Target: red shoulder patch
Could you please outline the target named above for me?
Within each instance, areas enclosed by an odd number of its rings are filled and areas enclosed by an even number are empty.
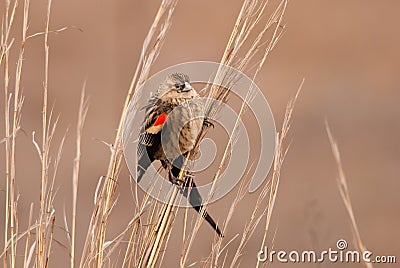
[[[158,116],[154,124],[153,125],[153,126],[157,126],[162,125],[167,121],[168,115],[166,113],[162,113],[162,114]]]

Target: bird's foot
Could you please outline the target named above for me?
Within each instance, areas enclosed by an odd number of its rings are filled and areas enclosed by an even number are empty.
[[[184,180],[178,178],[173,175],[171,171],[169,173],[169,181],[173,184],[180,186],[184,184]]]

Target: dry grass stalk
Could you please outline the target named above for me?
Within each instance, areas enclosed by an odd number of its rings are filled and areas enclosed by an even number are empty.
[[[15,0],[10,16],[10,1],[6,1],[5,25],[2,30],[1,63],[4,61],[4,76],[5,98],[6,162],[6,205],[5,238],[4,252],[2,254],[4,267],[8,266],[7,254],[10,250],[10,267],[16,267],[16,253],[18,242],[22,237],[26,236],[24,259],[24,267],[28,267],[32,258],[34,252],[36,252],[35,257],[36,266],[41,267],[47,267],[52,245],[55,222],[55,216],[53,207],[54,197],[54,182],[62,152],[63,144],[66,137],[62,138],[54,166],[52,179],[49,175],[49,164],[50,166],[49,153],[50,145],[56,129],[57,119],[51,126],[52,116],[52,112],[48,117],[47,104],[48,78],[48,63],[49,53],[48,38],[51,1],[48,2],[47,13],[44,48],[45,48],[45,73],[43,107],[42,145],[41,148],[35,139],[35,133],[33,133],[33,142],[39,156],[41,163],[40,209],[39,218],[35,224],[32,224],[33,216],[33,203],[31,206],[27,231],[20,234],[18,232],[18,222],[17,203],[18,199],[15,194],[16,164],[16,138],[20,128],[21,112],[24,99],[21,95],[20,91],[25,49],[25,44],[29,37],[27,35],[29,12],[29,0],[25,0],[23,7],[22,36],[17,61],[15,75],[15,86],[12,95],[9,89],[9,52],[12,42],[9,41],[11,26],[14,20],[14,16],[19,2]],[[30,242],[30,234],[33,229],[36,229],[36,240],[28,250]],[[10,112],[11,108],[13,112],[10,119]]]
[[[95,205],[86,239],[80,266],[95,266],[100,267],[103,263],[103,255],[106,232],[110,213],[113,207],[115,196],[116,185],[120,168],[120,164],[122,160],[121,141],[122,128],[129,102],[138,98],[135,89],[140,87],[148,77],[151,67],[158,55],[165,38],[168,29],[171,24],[173,12],[178,0],[163,0],[157,13],[152,25],[144,42],[141,55],[126,98],[121,117],[113,145],[106,177],[106,179],[101,187],[99,197]]]
[[[303,83],[302,83],[297,92],[293,100],[290,101],[287,107],[284,121],[282,126],[281,135],[277,134],[277,141],[275,149],[274,169],[273,170],[272,180],[263,187],[254,207],[252,214],[249,221],[245,226],[243,231],[241,240],[230,265],[230,267],[237,267],[240,258],[243,254],[243,251],[263,217],[266,217],[266,225],[262,245],[265,239],[271,218],[278,190],[281,167],[285,157],[287,150],[283,151],[283,145],[290,127],[290,121],[292,113]],[[263,206],[268,193],[269,191],[269,198],[265,207],[258,216],[259,211]],[[220,255],[219,251],[216,255]]]
[[[10,177],[11,181],[10,186],[10,208],[11,219],[10,223],[11,233],[11,243],[12,259],[11,266],[15,265],[15,259],[17,244],[17,242],[13,243],[13,238],[14,234],[18,234],[18,229],[17,204],[17,200],[14,195],[15,193],[16,165],[16,139],[18,131],[20,128],[21,115],[22,107],[24,99],[20,94],[20,82],[21,78],[23,61],[27,27],[28,21],[28,17],[29,1],[25,1],[24,6],[24,12],[22,38],[16,72],[15,79],[14,99],[13,110],[11,150],[11,162]]]
[[[149,201],[150,197],[146,192],[141,205],[138,210],[143,211],[144,207],[151,203],[152,207],[150,208],[148,213],[146,213],[147,217],[141,217],[141,223],[135,226],[136,228],[132,230],[129,242],[128,247],[126,251],[123,264],[127,267],[132,267],[131,264],[132,262],[134,267],[141,267],[147,264],[150,255],[158,232],[156,231],[161,223],[162,219],[161,215],[167,206],[159,202],[155,202],[154,200]],[[137,200],[137,186],[135,183],[136,187],[136,191],[135,196]],[[154,222],[158,222],[155,225]],[[138,245],[136,247],[133,245]]]
[[[11,43],[9,43],[9,36],[15,13],[17,6],[17,0],[14,4],[9,18],[10,1],[6,1],[5,24],[3,24],[3,28],[1,40],[1,49],[0,65],[4,57],[4,87],[5,127],[6,175],[6,205],[4,235],[5,244],[4,249],[5,254],[4,259],[4,267],[7,267],[8,244],[10,245],[11,253],[10,263],[11,267],[15,267],[16,263],[16,258],[17,242],[16,237],[18,233],[17,201],[15,189],[16,169],[16,140],[17,134],[20,128],[21,112],[24,98],[20,94],[20,82],[22,71],[23,60],[28,20],[29,1],[24,2],[23,24],[22,35],[22,39],[20,47],[15,76],[15,86],[13,94],[9,92],[9,50],[11,47]],[[10,120],[11,100],[12,95],[14,99],[12,107],[13,111],[11,123]],[[7,234],[9,229],[10,235]]]
[[[240,184],[239,188],[237,192],[236,196],[233,201],[228,212],[225,222],[223,226],[223,233],[226,233],[227,227],[229,226],[230,222],[233,218],[234,213],[238,205],[243,199],[247,193],[247,189],[250,181],[251,180],[247,179],[248,173]],[[227,249],[229,244],[239,236],[239,234],[237,234],[229,241],[222,247],[223,239],[219,239],[213,244],[212,249],[210,253],[209,260],[205,262],[204,267],[218,267],[220,258],[225,249]],[[222,266],[223,268],[226,261],[227,254],[225,254]]]
[[[142,53],[128,92],[112,150],[107,175],[104,180],[99,181],[99,190],[96,194],[95,206],[89,227],[80,264],[80,266],[102,266],[108,261],[111,253],[117,250],[124,234],[131,230],[130,238],[123,262],[123,266],[138,266],[137,259],[146,263],[148,267],[154,267],[158,260],[161,266],[163,256],[158,256],[163,243],[167,246],[174,218],[173,204],[179,188],[175,187],[170,204],[163,206],[153,201],[151,211],[145,221],[144,231],[141,225],[142,213],[149,204],[149,196],[145,195],[137,214],[122,233],[111,241],[105,242],[107,226],[110,213],[116,202],[115,193],[122,158],[121,149],[121,133],[126,109],[130,100],[138,97],[135,90],[143,84],[149,75],[150,69],[160,50],[171,22],[177,0],[164,0],[160,7],[143,45]],[[42,140],[41,146],[36,142],[33,132],[33,142],[38,152],[41,162],[40,212],[37,224],[32,224],[32,208],[30,213],[28,231],[18,236],[16,230],[10,228],[11,234],[5,233],[11,239],[5,242],[4,253],[11,249],[11,266],[15,267],[15,253],[17,241],[26,235],[24,266],[28,267],[35,251],[36,266],[44,267],[48,265],[53,239],[55,222],[54,199],[54,183],[57,171],[57,167],[61,157],[64,139],[61,142],[55,164],[52,179],[50,179],[49,170],[50,163],[49,150],[58,120],[52,124],[52,112],[48,113],[49,46],[48,41],[51,0],[47,4],[46,28],[44,33],[45,65],[45,76],[43,94]],[[250,35],[260,23],[267,6],[268,1],[261,2],[245,0],[220,63],[237,68],[243,72],[265,43],[263,39],[267,31],[272,28],[273,33],[258,63],[253,78],[256,77],[270,51],[274,48],[282,33],[281,21],[288,1],[282,1],[254,40],[249,40]],[[15,163],[12,157],[15,153],[15,140],[16,132],[19,128],[20,112],[23,99],[19,97],[19,86],[22,70],[23,48],[27,38],[26,33],[29,1],[25,0],[23,37],[16,75],[16,93],[14,97],[14,108],[12,134],[10,124],[6,122],[6,147],[12,154],[7,154],[8,168],[14,166],[14,177],[7,172],[7,204],[10,209],[6,218],[6,226],[9,226],[9,217],[13,228],[17,221],[14,207],[15,199],[14,194]],[[82,97],[78,120],[76,156],[74,160],[73,187],[73,197],[70,265],[74,268],[77,197],[81,138],[82,128],[87,109]],[[258,199],[249,223],[246,227],[242,240],[231,266],[237,262],[246,243],[266,211],[257,216],[260,205],[268,190],[269,185],[262,190],[262,199]],[[7,4],[6,29],[2,34],[2,42],[0,62],[5,61],[5,74],[8,74],[8,52],[12,42],[7,41],[17,5],[15,1],[10,18],[8,18],[10,4]],[[198,216],[194,229],[190,234],[190,239],[187,245],[183,244],[181,266],[185,266],[191,246],[202,222],[202,217]],[[231,134],[212,188],[207,200],[212,196],[215,184],[229,156],[229,147],[234,146],[235,134]],[[209,96],[225,103],[230,92],[230,88],[212,87]],[[244,197],[244,184],[242,184],[237,197],[233,203],[224,226],[225,230],[239,201]],[[233,239],[221,248],[222,239],[213,247],[214,257],[213,263],[218,264],[218,258]],[[227,79],[232,86],[237,77],[231,77],[221,69],[214,82],[220,82]],[[6,118],[9,118],[10,102],[7,77],[5,87]],[[251,89],[240,110],[236,125],[239,121],[252,97]],[[252,42],[244,57],[240,58],[241,47],[247,42]],[[36,241],[29,247],[30,231],[36,227]],[[218,113],[219,107],[211,103],[209,114]],[[158,220],[156,232],[152,227],[154,220]],[[206,135],[207,129],[205,129],[202,138]],[[185,174],[181,172],[180,177],[184,178]],[[5,267],[8,261],[4,256]]]
[[[47,4],[47,14],[46,19],[44,40],[45,62],[42,112],[42,139],[41,148],[35,140],[35,136],[33,134],[33,142],[37,148],[41,163],[40,199],[39,222],[36,235],[36,262],[35,266],[40,267],[46,267],[48,264],[48,258],[51,248],[51,240],[54,228],[55,212],[51,202],[53,198],[51,194],[54,190],[50,187],[54,184],[49,185],[49,150],[58,120],[56,120],[50,132],[51,112],[48,119],[48,97],[49,49],[48,38],[50,17],[51,5],[51,0],[49,0]]]
[[[230,267],[237,267],[240,258],[243,254],[244,249],[262,218],[266,216],[266,225],[264,231],[264,236],[262,241],[262,245],[264,244],[271,219],[274,206],[278,190],[281,167],[288,149],[283,150],[284,146],[284,142],[287,136],[290,126],[291,117],[294,110],[295,104],[303,85],[303,80],[295,96],[288,104],[286,111],[284,120],[280,134],[277,134],[277,141],[275,151],[274,167],[273,172],[272,179],[263,187],[254,207],[252,214],[249,221],[246,225],[243,231],[241,240],[233,258],[230,264]],[[230,244],[232,240],[230,241],[221,249],[221,245],[222,241],[220,240],[214,245],[211,253],[212,259],[203,266],[208,267],[218,267],[218,261],[224,250]],[[238,203],[242,200],[246,193],[241,186],[228,214],[227,220],[224,226],[224,230],[225,230],[231,218]],[[264,210],[258,216],[260,208],[264,207],[264,202],[267,196],[269,196]],[[226,262],[226,256],[223,261],[222,268]],[[248,181],[244,185],[248,185],[249,181]]]
[[[284,142],[286,138],[290,128],[290,123],[292,115],[295,105],[304,83],[304,78],[294,98],[287,105],[284,119],[280,135],[277,135],[277,142],[275,150],[275,156],[273,169],[273,173],[271,183],[271,188],[269,197],[268,202],[265,227],[263,238],[261,243],[260,250],[263,250],[269,229],[270,223],[272,218],[272,214],[276,199],[279,184],[281,168],[285,158],[288,148],[284,150]],[[257,262],[256,267],[259,267],[260,262]]]
[[[34,224],[30,224],[27,229],[27,230],[19,234],[15,234],[14,237],[14,241],[18,242],[26,236],[30,235],[29,232],[31,232],[37,228],[38,224],[36,223]],[[8,240],[6,244],[6,250],[1,253],[0,254],[0,258],[2,258],[6,255],[7,251],[11,248],[11,239],[8,239]],[[33,245],[35,244],[34,242]],[[33,248],[34,250],[34,245]],[[29,255],[28,258],[29,260]],[[32,250],[32,247],[31,248]]]
[[[327,121],[325,121],[326,129],[329,139],[331,146],[332,152],[336,162],[339,176],[337,181],[339,190],[343,201],[345,205],[348,214],[350,218],[352,230],[356,244],[357,249],[361,252],[367,251],[367,249],[362,241],[361,237],[356,221],[350,197],[350,194],[348,189],[347,180],[344,172],[339,149],[337,143],[334,138],[331,131]],[[371,263],[364,260],[364,265],[368,268],[372,268],[373,266]]]
[[[178,195],[179,190],[179,186],[174,186],[168,202],[168,203],[164,205],[164,208],[159,215],[160,215],[154,231],[155,233],[154,241],[151,242],[149,247],[150,253],[146,259],[143,264],[147,268],[152,268],[155,266],[158,259],[158,255],[162,246],[163,242],[167,243],[164,238],[167,236],[169,237],[168,229],[171,230],[170,225],[175,201]],[[181,170],[178,176],[178,181],[182,181],[186,177],[186,173],[185,169],[181,169]],[[190,157],[190,152],[189,152],[182,167],[185,167]],[[139,265],[142,266],[141,262]]]
[[[33,209],[34,205],[35,204],[31,203],[29,216],[28,225],[27,235],[26,239],[24,255],[24,261],[23,268],[28,267],[28,252],[30,240],[30,230],[28,229],[32,228]]]
[[[121,267],[138,267],[138,263],[140,260],[136,262],[134,261],[138,259],[137,257],[138,251],[138,247],[135,247],[135,245],[139,244],[138,238],[139,240],[141,236],[140,233],[140,227],[139,229],[140,222],[142,215],[149,204],[147,201],[143,202],[141,207],[139,210],[140,212],[136,218],[135,216],[135,220],[130,222],[134,224],[130,224],[131,232],[130,237],[128,243],[128,247],[126,248],[124,258]],[[148,199],[147,195],[144,199]],[[128,229],[125,230],[128,231]]]
[[[78,117],[78,121],[76,133],[76,154],[74,159],[73,168],[72,187],[73,185],[72,196],[72,216],[71,239],[70,262],[70,267],[73,268],[75,263],[75,247],[76,225],[77,198],[79,180],[79,176],[81,153],[81,144],[83,128],[86,117],[88,110],[88,104],[86,99],[85,101],[85,87],[86,83],[85,83],[82,91],[79,109]]]
[[[232,63],[235,58],[238,54],[240,48],[246,40],[250,33],[259,22],[265,9],[267,2],[263,3],[258,10],[255,1],[245,1],[229,42],[222,59],[222,63],[226,64]],[[243,60],[239,61],[239,65],[242,71],[243,71],[260,47],[262,38],[266,32],[272,25],[277,24],[273,36],[265,52],[257,70],[255,76],[261,68],[268,53],[272,50],[280,36],[281,32],[278,31],[282,17],[284,13],[287,1],[282,1],[277,10],[258,36],[252,45],[251,49],[247,51],[246,56]],[[179,188],[175,187],[169,202],[161,214],[162,218],[157,225],[155,242],[152,245],[149,258],[146,267],[154,267],[157,257],[159,249],[166,235],[169,237],[170,234],[166,232],[173,209],[172,208]],[[187,247],[182,254],[181,262],[181,266],[185,265],[189,251],[202,220],[202,216],[199,216],[189,241]],[[209,95],[216,100],[226,102],[229,92],[229,88],[213,87]],[[220,166],[220,171],[216,174],[213,186],[215,190],[215,182],[223,168],[224,163],[228,156],[228,151],[234,139],[234,135],[232,135],[226,149],[223,160]],[[236,77],[230,77],[220,69],[221,73],[217,73],[216,79],[219,83],[224,79],[229,79],[232,85]],[[216,113],[219,107],[214,105],[212,101],[207,114],[210,115]],[[242,115],[245,110],[246,104],[249,100],[247,99],[243,104],[240,110],[237,123],[238,123]],[[199,140],[198,145],[204,136],[207,129],[205,129]],[[186,177],[181,172],[180,177]],[[209,199],[212,194],[210,192]],[[241,30],[237,30],[241,27]]]
[[[4,71],[4,95],[5,135],[4,141],[5,143],[5,177],[6,185],[5,208],[5,213],[4,236],[4,249],[5,254],[3,258],[3,266],[6,267],[7,265],[7,261],[8,253],[7,249],[8,231],[9,228],[8,223],[10,215],[9,208],[9,191],[10,177],[9,179],[10,157],[9,153],[10,143],[9,136],[10,131],[9,122],[9,91],[9,82],[8,59],[9,55],[8,51],[11,44],[8,43],[8,34],[12,25],[13,15],[9,21],[9,9],[10,3],[6,1],[5,10],[5,18],[2,25],[1,46],[1,50],[0,65],[5,58]]]
[[[170,222],[173,209],[175,200],[179,191],[178,187],[174,187],[168,203],[164,206],[166,207],[160,215],[159,220],[155,228],[155,237],[154,241],[150,246],[150,253],[144,263],[146,268],[153,268],[155,265],[158,258],[158,255],[168,228]],[[138,265],[141,267],[143,264]]]
[[[262,46],[263,39],[268,29],[275,25],[272,37],[265,49],[261,59],[253,76],[254,80],[265,62],[266,58],[270,52],[274,48],[282,33],[279,29],[282,29],[281,25],[282,19],[286,9],[287,1],[281,1],[275,11],[253,41],[247,40],[250,34],[260,22],[269,1],[261,2],[258,6],[256,1],[244,1],[243,5],[222,58],[221,63],[235,67],[241,71],[245,71],[251,60]],[[250,88],[247,96],[243,101],[235,123],[234,130],[230,136],[221,161],[213,180],[213,184],[202,211],[207,210],[207,204],[215,190],[216,183],[228,158],[230,149],[234,141],[238,124],[246,108],[252,97],[253,89]],[[231,89],[215,86],[210,90],[210,96],[221,103],[226,102]],[[185,265],[190,250],[200,226],[202,222],[202,217],[198,216],[196,223],[186,248],[183,260],[181,266]],[[224,80],[228,82],[228,84],[233,85],[236,78],[231,76],[221,68],[217,74],[216,78],[219,80],[213,82],[216,84]],[[246,42],[252,42],[250,48],[245,54],[244,58],[237,60],[241,47]],[[257,220],[255,225],[246,225],[249,229],[242,238],[241,246],[244,247],[246,234],[252,233],[260,220]],[[208,113],[210,115],[214,115],[218,112],[220,107],[211,102]],[[251,219],[252,223],[258,210],[258,205],[256,208]],[[235,257],[231,264],[236,264],[237,258]],[[234,256],[241,256],[239,253]],[[238,247],[238,252],[242,251]]]

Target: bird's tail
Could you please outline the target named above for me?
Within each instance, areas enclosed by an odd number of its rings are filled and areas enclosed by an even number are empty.
[[[186,177],[184,186],[182,190],[182,194],[187,198],[189,198],[189,202],[194,209],[199,213],[200,213],[203,207],[202,202],[202,198],[199,191],[198,191],[197,187],[192,178]],[[178,178],[181,168],[183,164],[183,157],[182,155],[174,161],[171,171],[173,177]],[[203,217],[210,225],[216,232],[218,236],[223,237],[222,233],[218,226],[213,219],[208,213],[207,211],[203,211]],[[190,193],[188,192],[190,188]]]
[[[144,168],[139,165],[137,167],[137,176],[136,181],[138,184],[141,180],[147,169],[148,168]]]
[[[202,204],[202,198],[197,188],[197,187],[192,178],[187,178],[187,182],[191,183],[183,189],[183,195],[188,198],[188,189],[190,189],[189,198],[189,202],[195,210],[199,213],[200,213],[203,207],[201,204]],[[223,237],[223,235],[221,231],[218,226],[213,219],[208,213],[207,211],[203,211],[203,217],[217,233],[219,237]]]
[[[155,159],[150,159],[147,153],[142,153],[138,160],[137,167],[137,176],[136,180],[138,184],[139,183],[148,168],[154,160]]]

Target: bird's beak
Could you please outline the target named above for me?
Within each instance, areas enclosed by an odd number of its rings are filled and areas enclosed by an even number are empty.
[[[189,84],[191,83],[185,82],[185,86],[182,90],[183,92],[187,92],[193,89],[191,85]]]

